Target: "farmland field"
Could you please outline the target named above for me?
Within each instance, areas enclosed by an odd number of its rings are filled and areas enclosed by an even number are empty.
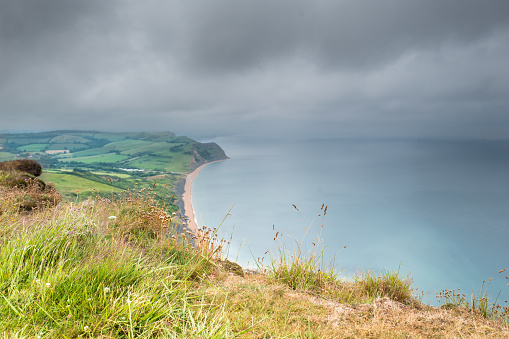
[[[131,175],[122,173],[118,173],[104,172],[100,172],[92,171],[91,173],[98,175],[107,176],[112,176],[125,179],[131,177]]]
[[[154,144],[153,142],[143,140],[139,140],[127,139],[128,140],[123,140],[111,143],[106,146],[111,146],[113,150],[118,151],[124,151],[139,147],[146,146]]]
[[[25,152],[44,152],[49,145],[50,144],[45,143],[43,144],[30,144],[18,147],[17,149],[20,151]]]
[[[86,144],[66,143],[54,143],[49,145],[48,150],[65,150],[76,151],[80,150],[85,149],[87,148]]]
[[[120,155],[113,153],[108,153],[106,154],[102,154],[90,156],[74,158],[67,158],[59,160],[59,161],[64,162],[71,162],[69,161],[79,162],[84,164],[97,163],[95,162],[114,163],[119,162],[128,159],[129,157],[125,155]]]
[[[172,147],[175,147],[175,144],[170,144],[166,142],[156,142],[158,143],[153,143],[130,149],[120,152],[123,154],[134,155],[142,153],[151,153],[168,150]],[[181,144],[176,144],[179,145]]]
[[[83,150],[71,153],[73,154],[67,157],[76,157],[74,158],[84,157],[103,154],[108,153],[112,150],[113,150],[113,147],[112,147],[102,146],[104,147],[89,149]]]
[[[53,183],[61,192],[65,196],[73,196],[79,192],[83,193],[97,191],[107,193],[117,193],[122,191],[122,189],[114,187],[113,186],[82,178],[76,176],[71,174],[67,174],[53,173],[46,172],[41,175],[41,179],[48,183]]]

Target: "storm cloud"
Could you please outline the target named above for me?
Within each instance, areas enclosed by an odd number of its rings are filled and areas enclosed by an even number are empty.
[[[509,131],[509,2],[505,0],[418,0],[414,1],[398,0],[318,0],[312,2],[300,0],[219,1],[103,0],[72,1],[64,0],[0,0],[0,130],[88,129],[111,130],[169,130],[197,137],[223,134],[252,133],[338,137],[349,136],[506,138]]]

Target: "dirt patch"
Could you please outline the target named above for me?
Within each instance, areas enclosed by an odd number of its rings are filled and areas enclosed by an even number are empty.
[[[314,317],[313,321],[322,321],[338,329],[349,323],[354,324],[360,328],[383,328],[390,332],[402,329],[407,329],[409,333],[413,333],[419,335],[433,333],[465,333],[472,332],[478,336],[480,328],[488,336],[509,338],[508,328],[501,323],[484,318],[477,313],[466,310],[457,310],[453,311],[440,309],[428,306],[420,310],[390,299],[386,297],[377,299],[371,303],[361,304],[345,304],[293,291],[288,291],[284,294],[290,298],[305,298],[310,303],[324,307],[328,311],[325,317]]]

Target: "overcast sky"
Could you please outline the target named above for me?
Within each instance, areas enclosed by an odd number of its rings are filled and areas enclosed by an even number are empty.
[[[194,137],[256,132],[266,135],[304,135],[314,137],[347,137],[351,136],[509,138],[509,0],[149,0],[0,0],[0,130],[96,129],[101,130],[169,130]]]

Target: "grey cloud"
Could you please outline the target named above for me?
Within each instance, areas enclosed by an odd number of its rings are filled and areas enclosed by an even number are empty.
[[[202,3],[189,13],[188,34],[182,49],[187,52],[184,58],[192,67],[215,71],[223,71],[256,68],[270,61],[299,55],[333,67],[354,67],[379,66],[409,51],[432,48],[438,49],[447,44],[468,44],[509,25],[509,2],[501,0],[484,2],[456,0],[442,1],[409,1],[399,0],[377,1],[338,1],[316,0],[311,7],[307,1],[272,1],[266,0],[251,2],[229,0]]]
[[[505,137],[508,129],[509,47],[509,2],[505,0],[476,1],[472,0],[385,0],[317,0],[312,2],[301,0],[134,1],[0,0],[0,129],[26,127],[29,120],[35,128],[154,129],[172,129],[180,133],[214,134],[240,132],[293,133],[314,133],[320,135],[441,135]]]

